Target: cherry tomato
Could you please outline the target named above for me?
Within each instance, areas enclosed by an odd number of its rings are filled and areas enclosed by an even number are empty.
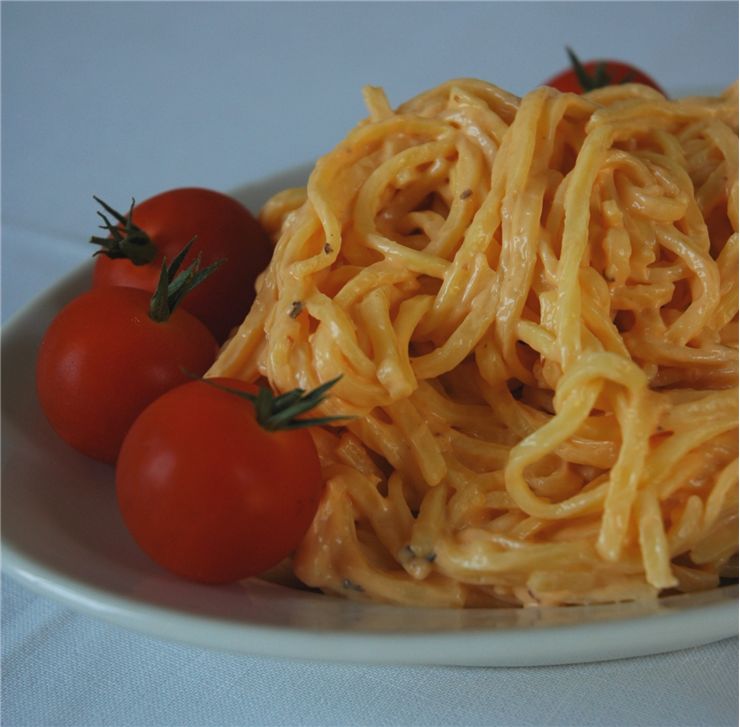
[[[178,188],[161,193],[135,206],[129,215],[137,231],[143,231],[156,249],[151,262],[137,265],[126,257],[109,257],[105,254],[96,255],[93,277],[93,287],[122,286],[141,288],[150,292],[154,290],[163,258],[172,259],[185,241],[196,238],[195,246],[185,261],[186,266],[194,259],[196,252],[201,253],[204,267],[219,259],[225,259],[224,264],[206,281],[191,293],[183,303],[184,307],[205,323],[221,344],[233,328],[241,323],[253,302],[255,280],[268,264],[272,253],[272,246],[267,235],[253,216],[243,205],[228,195],[202,188]]]
[[[107,287],[91,290],[72,300],[51,323],[42,340],[37,360],[36,383],[40,404],[51,425],[64,440],[80,452],[104,462],[115,462],[123,438],[138,414],[150,403],[167,390],[189,380],[189,374],[201,376],[214,360],[217,352],[217,342],[204,324],[182,308],[175,309],[166,321],[154,321],[149,314],[152,296],[143,290],[120,287]]]
[[[312,439],[306,428],[268,431],[257,422],[254,403],[223,387],[243,392],[254,392],[256,388],[234,379],[211,379],[207,381],[193,381],[169,391],[144,410],[127,433],[116,468],[117,498],[125,524],[143,551],[160,566],[190,580],[208,583],[227,583],[260,574],[285,558],[299,543],[315,515],[323,486],[318,456]]]
[[[578,94],[606,86],[627,83],[638,83],[646,85],[664,93],[660,86],[649,76],[638,68],[627,63],[615,60],[594,60],[581,63],[572,50],[567,49],[571,62],[571,67],[558,73],[547,81],[545,85],[553,87],[563,92],[570,92]]]

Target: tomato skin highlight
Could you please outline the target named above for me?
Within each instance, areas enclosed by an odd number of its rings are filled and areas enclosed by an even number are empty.
[[[46,331],[38,352],[36,368],[36,390],[42,409],[52,427],[63,440],[82,453],[97,460],[114,464],[125,435],[140,412],[165,391],[204,373],[214,360],[218,349],[215,339],[203,323],[181,308],[177,308],[166,322],[155,322],[148,315],[150,295],[144,291],[131,288],[107,287],[86,292],[74,299],[62,309]]]
[[[259,223],[247,208],[230,196],[205,188],[189,187],[165,191],[136,205],[132,213],[133,224],[145,231],[157,249],[157,255],[150,263],[137,266],[127,259],[112,259],[103,254],[96,255],[93,273],[93,287],[120,286],[139,288],[154,292],[164,256],[170,262],[188,241],[196,236],[196,241],[184,261],[185,268],[201,253],[203,268],[220,259],[226,260],[211,276],[188,295],[182,305],[208,326],[219,343],[223,343],[232,329],[242,322],[255,297],[254,282],[268,264],[272,253],[272,244]]]
[[[305,429],[268,432],[257,423],[252,402],[201,381],[193,381],[170,391],[146,408],[128,432],[117,463],[116,486],[119,507],[125,523],[138,545],[158,565],[184,578],[204,583],[224,584],[256,576],[280,562],[297,547],[316,514],[323,486],[318,456],[310,433]],[[213,379],[224,386],[254,393],[256,388],[233,379]]]
[[[654,79],[636,67],[624,62],[613,60],[595,60],[582,63],[583,68],[592,78],[596,73],[600,65],[604,66],[609,79],[609,85],[618,85],[625,82],[638,83],[648,86],[664,94],[663,90]],[[585,91],[574,69],[570,67],[551,77],[544,85],[552,87],[564,92],[583,94]]]

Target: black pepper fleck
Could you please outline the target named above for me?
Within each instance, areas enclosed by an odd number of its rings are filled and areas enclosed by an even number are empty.
[[[422,558],[430,563],[434,562],[437,556],[433,551],[427,553],[423,555],[416,552],[412,545],[408,544],[401,550],[401,556],[405,558]]]
[[[417,557],[417,555],[415,551],[411,545],[407,544],[402,551],[404,556],[407,557],[413,558]]]

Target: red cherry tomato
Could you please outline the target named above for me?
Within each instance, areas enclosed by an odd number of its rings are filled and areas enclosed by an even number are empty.
[[[203,381],[194,381],[172,390],[147,407],[132,426],[122,446],[116,470],[117,498],[125,524],[143,551],[159,565],[187,579],[208,583],[227,583],[260,574],[285,558],[299,543],[315,515],[323,486],[318,456],[311,437],[306,429],[267,431],[256,421],[254,405],[240,396]],[[255,388],[233,379],[212,379],[216,384],[252,393]]]
[[[161,193],[135,206],[131,215],[134,226],[144,231],[156,248],[156,255],[151,262],[137,266],[126,258],[111,258],[103,254],[97,255],[93,275],[93,287],[123,286],[140,288],[152,292],[155,288],[163,257],[172,260],[185,243],[195,237],[197,241],[183,263],[186,267],[201,252],[203,267],[223,258],[225,263],[207,280],[193,291],[183,303],[184,307],[205,323],[221,344],[233,328],[241,323],[253,301],[255,280],[268,264],[272,253],[272,244],[258,222],[244,206],[228,195],[202,188],[180,188]]]
[[[571,61],[571,67],[558,73],[547,81],[545,85],[553,87],[563,92],[570,92],[578,94],[606,86],[627,83],[640,83],[664,93],[662,89],[655,80],[636,67],[627,63],[615,60],[594,60],[581,63],[570,49],[568,50]]]
[[[122,441],[131,424],[145,407],[164,392],[190,379],[189,374],[202,375],[214,360],[218,344],[204,324],[182,308],[176,308],[167,321],[157,322],[149,316],[150,295],[144,291],[131,288],[107,287],[89,291],[71,301],[54,319],[42,340],[37,360],[36,383],[40,404],[51,425],[64,440],[79,451],[93,458],[110,463],[115,462]]]

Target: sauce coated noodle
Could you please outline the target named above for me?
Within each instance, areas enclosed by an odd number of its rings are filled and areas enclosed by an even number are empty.
[[[345,425],[314,430],[327,486],[319,510],[294,559],[294,571],[305,584],[351,598],[435,606],[487,606],[590,603],[646,598],[671,590],[688,591],[712,588],[737,549],[737,466],[738,150],[736,85],[717,98],[668,99],[644,86],[625,84],[578,96],[540,87],[520,99],[482,80],[461,79],[442,84],[392,110],[380,88],[364,90],[370,116],[316,164],[305,188],[282,191],[266,204],[261,219],[277,242],[272,262],[260,280],[255,304],[208,374],[253,380],[263,377],[277,390],[308,389],[342,374],[320,413],[354,415]]]

